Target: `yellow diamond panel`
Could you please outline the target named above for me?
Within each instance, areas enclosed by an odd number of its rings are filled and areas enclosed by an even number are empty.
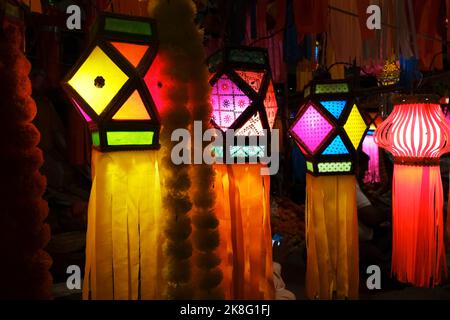
[[[353,105],[352,109],[345,125],[344,124],[344,128],[353,145],[355,149],[357,149],[363,136],[367,126],[360,113],[356,105]]]
[[[129,78],[99,47],[96,47],[77,71],[68,83],[86,102],[99,116],[110,102],[119,91]],[[104,79],[104,85],[96,85],[96,80],[100,77]]]

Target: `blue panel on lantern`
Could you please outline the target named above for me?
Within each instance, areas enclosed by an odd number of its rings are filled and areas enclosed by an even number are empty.
[[[337,100],[333,101],[322,101],[320,102],[324,107],[326,109],[338,120],[342,112],[343,111],[347,101],[345,100]]]
[[[338,135],[332,142],[323,152],[322,154],[325,155],[334,155],[347,154],[349,153],[340,136]]]

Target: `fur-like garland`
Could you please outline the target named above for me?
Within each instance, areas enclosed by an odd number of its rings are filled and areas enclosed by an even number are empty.
[[[0,187],[0,250],[2,254],[0,269],[2,276],[0,283],[0,299],[50,299],[52,280],[49,270],[51,263],[51,257],[43,250],[50,238],[50,228],[44,221],[48,213],[48,205],[42,198],[46,185],[46,179],[38,172],[43,162],[43,156],[41,150],[37,148],[40,138],[40,134],[35,126],[31,123],[36,114],[36,106],[34,101],[31,97],[31,84],[28,76],[31,68],[30,64],[20,49],[21,36],[11,27],[4,32],[0,31],[0,74],[2,81],[0,88],[0,117],[1,121],[0,150],[0,166],[2,173]]]

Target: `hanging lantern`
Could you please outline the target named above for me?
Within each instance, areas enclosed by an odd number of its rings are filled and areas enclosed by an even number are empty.
[[[269,66],[267,53],[265,49],[249,47],[241,47],[237,48],[227,48],[212,55],[208,60],[209,68],[212,75],[210,81],[212,87],[211,100],[213,111],[213,125],[222,132],[224,138],[228,129],[235,130],[235,136],[253,136],[258,137],[264,135],[264,129],[267,130],[268,139],[270,143],[270,132],[275,122],[278,108]],[[266,154],[268,145],[252,145],[247,141],[241,145],[237,139],[229,151],[231,157],[262,157]],[[223,148],[215,147],[214,150],[217,157],[222,158],[225,152]]]
[[[366,112],[366,118],[369,125],[369,129],[363,141],[362,149],[369,157],[369,161],[367,170],[364,176],[364,183],[379,183],[381,179],[380,180],[379,157],[379,150],[377,145],[374,140],[374,134],[377,127],[381,124],[383,120],[380,114],[376,111]]]
[[[148,88],[143,79],[156,55],[158,45],[157,41],[155,24],[148,19],[132,17],[125,18],[109,14],[102,14],[97,25],[98,31],[92,44],[73,69],[68,73],[63,82],[63,87],[69,96],[72,103],[88,123],[92,134],[93,147],[100,151],[135,150],[158,149],[160,144],[158,140],[160,127],[158,114]]]
[[[87,50],[66,77],[62,84],[71,102],[88,124],[92,134],[92,188],[89,202],[85,273],[83,291],[83,299],[159,299],[163,297],[161,237],[162,233],[161,194],[158,153],[152,149],[159,148],[159,117],[148,88],[143,79],[156,55],[158,45],[154,20],[111,14],[102,14],[97,21],[95,37]]]
[[[246,159],[248,163],[234,164],[218,164],[214,166],[216,174],[216,213],[220,221],[219,228],[221,237],[220,252],[224,277],[223,284],[226,299],[272,299],[274,295],[271,242],[272,238],[270,227],[270,176],[261,175],[261,170],[265,165],[254,162],[267,154],[271,131],[275,121],[278,108],[266,50],[258,48],[240,47],[238,48],[227,48],[212,55],[208,60],[209,69],[211,73],[210,83],[212,87],[211,102],[213,108],[212,123],[225,137],[228,130],[235,129],[235,139],[229,149],[224,151],[224,147],[216,146],[214,152],[217,158],[225,158],[225,152],[229,152],[228,157]],[[252,144],[250,137],[261,137],[266,134],[268,144]],[[238,137],[246,139],[240,142]]]
[[[377,128],[375,135],[375,140],[378,145],[393,154],[394,160],[393,189],[393,231],[392,272],[399,281],[422,287],[434,286],[440,283],[442,271],[446,269],[444,242],[443,199],[443,194],[439,163],[439,159],[441,155],[450,151],[449,140],[449,127],[446,123],[445,117],[435,96],[423,95],[401,96],[393,101],[394,109],[387,119]]]
[[[306,214],[307,258],[307,273],[306,278],[307,294],[310,299],[356,298],[358,294],[358,235],[356,201],[356,180],[353,174],[357,150],[361,147],[362,139],[367,129],[367,125],[351,95],[351,84],[345,81],[314,82],[305,89],[305,101],[301,107],[289,131],[307,159]]]
[[[381,85],[384,86],[394,85],[398,83],[400,79],[400,68],[397,64],[394,57],[391,57],[393,58],[387,60],[384,65],[381,74],[377,77]]]

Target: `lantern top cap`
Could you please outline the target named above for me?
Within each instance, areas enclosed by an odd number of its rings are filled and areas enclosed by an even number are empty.
[[[430,94],[418,94],[416,95],[400,95],[394,96],[391,100],[394,105],[395,105],[418,103],[439,104],[439,96]]]

